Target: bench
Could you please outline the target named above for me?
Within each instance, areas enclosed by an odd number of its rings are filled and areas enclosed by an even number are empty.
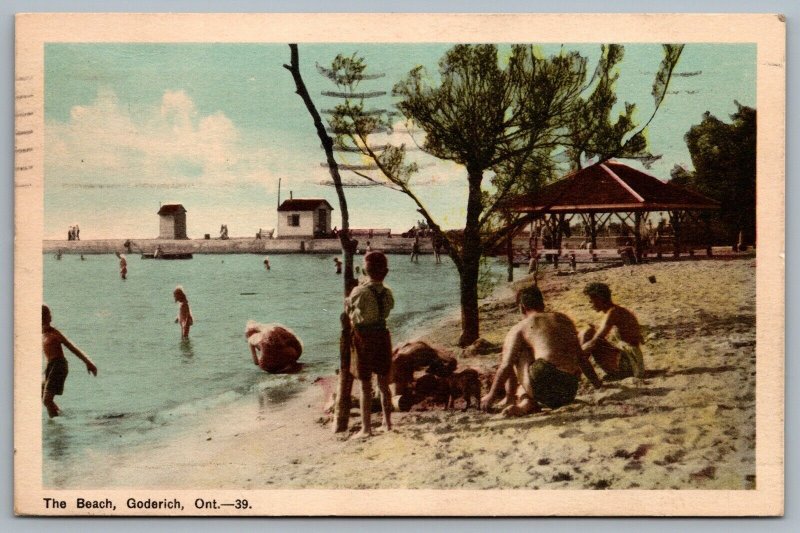
[[[365,238],[384,237],[391,238],[391,228],[378,228],[376,229],[351,229],[350,233],[352,237],[367,237]]]
[[[564,260],[569,262],[574,271],[578,262],[594,263],[597,262],[611,262],[624,261],[627,259],[625,250],[619,249],[597,249],[593,250],[585,249],[541,249],[536,251],[536,257],[537,261],[547,258],[548,256],[552,258],[554,266],[559,268],[559,260]]]

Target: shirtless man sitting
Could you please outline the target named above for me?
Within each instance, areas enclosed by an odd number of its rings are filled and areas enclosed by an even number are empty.
[[[501,362],[489,391],[481,400],[481,408],[486,411],[499,396],[502,388],[506,387],[506,405],[503,414],[507,416],[517,416],[539,411],[541,405],[554,409],[572,402],[576,395],[582,371],[596,388],[601,387],[601,382],[582,353],[575,326],[565,314],[553,312],[546,312],[541,291],[536,287],[529,287],[521,290],[518,296],[520,310],[525,317],[510,330],[505,339],[501,358]],[[517,397],[518,382],[522,387],[522,393]]]
[[[599,331],[592,326],[582,332],[580,338],[583,351],[587,358],[593,358],[610,379],[620,379],[632,376],[638,378],[643,378],[645,373],[642,351],[640,346],[643,342],[640,326],[636,317],[631,311],[616,304],[612,301],[610,288],[605,283],[589,283],[583,291],[589,297],[592,307],[597,311],[606,313]],[[611,343],[606,337],[615,329],[616,343]]]

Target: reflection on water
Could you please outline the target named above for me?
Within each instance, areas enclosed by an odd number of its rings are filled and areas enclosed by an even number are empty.
[[[69,430],[60,421],[52,420],[47,420],[43,429],[45,441],[45,455],[48,459],[61,460],[67,457],[71,449],[71,438]]]
[[[191,341],[188,337],[184,339],[181,339],[180,346],[180,351],[185,363],[189,363],[194,356],[194,353],[192,349]]]

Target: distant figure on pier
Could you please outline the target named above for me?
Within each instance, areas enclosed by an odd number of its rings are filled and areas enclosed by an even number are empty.
[[[131,253],[131,249],[132,243],[128,238],[123,244],[127,252],[127,253]]]
[[[341,274],[342,272],[342,261],[338,258],[340,257],[334,257],[334,262],[336,269],[336,274]]]
[[[418,262],[419,255],[420,251],[419,235],[415,235],[413,244],[412,245],[412,250],[410,258],[410,262]]]
[[[365,253],[369,254],[372,250],[371,244],[370,241],[366,241],[366,244]],[[370,232],[372,231],[371,229]]]
[[[291,330],[279,324],[261,324],[251,320],[247,322],[245,332],[254,365],[269,373],[285,373],[295,371],[298,367],[297,361],[303,352],[303,344]]]
[[[220,239],[225,240],[229,239],[228,238],[228,229],[226,224],[222,224],[220,228]]]
[[[179,303],[178,312],[175,322],[180,324],[182,339],[188,339],[190,328],[193,324],[193,318],[186,295],[182,287],[178,285],[173,292],[174,300]]]
[[[267,271],[271,270],[270,262],[268,256],[264,258],[263,262],[264,266]]]
[[[68,241],[72,241],[74,238],[73,227],[71,226],[69,226],[68,231]]]
[[[127,276],[127,260],[125,255],[115,251],[115,255],[119,258],[119,269],[120,275],[122,280],[125,280]]]
[[[61,346],[65,346],[84,362],[88,372],[96,376],[98,370],[94,363],[78,348],[74,345],[58,330],[51,325],[51,312],[48,306],[42,304],[42,333],[43,351],[47,362],[41,394],[43,402],[51,418],[60,415],[60,409],[54,401],[54,396],[63,394],[64,385],[68,372],[68,364]]]
[[[160,246],[161,245],[157,245],[155,250],[153,256],[154,259],[158,259],[162,257],[163,252]]]
[[[80,240],[80,230],[78,225],[76,224],[75,223],[74,230],[74,240]]]

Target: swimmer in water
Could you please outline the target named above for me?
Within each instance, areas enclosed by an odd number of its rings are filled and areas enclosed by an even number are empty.
[[[122,254],[118,252],[114,252],[119,259],[119,268],[121,279],[126,280],[127,272],[127,262],[125,254]]]
[[[188,302],[188,300],[182,287],[178,286],[173,292],[174,300],[179,303],[178,315],[175,320],[175,322],[180,324],[181,330],[181,335],[182,339],[188,339],[190,327],[193,325],[193,317]]]
[[[341,274],[342,272],[342,261],[338,258],[340,257],[334,257],[334,261],[336,269],[336,274]]]
[[[42,400],[51,418],[60,415],[60,409],[54,401],[54,396],[62,394],[68,371],[68,364],[63,351],[63,346],[65,346],[84,362],[88,372],[96,376],[98,370],[94,363],[78,348],[74,345],[58,330],[51,325],[51,312],[48,306],[42,304],[42,334],[43,350],[47,363],[44,380],[42,384]]]
[[[268,271],[271,269],[270,264],[269,257],[265,257],[265,258],[263,261],[264,266],[267,271]]]

